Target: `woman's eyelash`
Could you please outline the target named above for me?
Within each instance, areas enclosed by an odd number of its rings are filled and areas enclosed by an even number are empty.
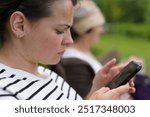
[[[66,31],[62,31],[56,30],[57,34],[62,34]]]
[[[56,32],[57,34],[61,34],[65,33],[65,30],[57,30],[56,28]]]

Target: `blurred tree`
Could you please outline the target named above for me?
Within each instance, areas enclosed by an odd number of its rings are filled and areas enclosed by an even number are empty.
[[[149,1],[149,5],[150,5],[150,0],[98,0],[94,0],[98,5],[101,9],[105,16],[107,20],[107,22],[126,22],[124,21],[129,22],[144,22],[145,20],[145,16],[145,15],[149,17],[146,18],[148,20],[150,20],[150,16],[149,15],[150,11],[150,7],[147,5],[148,1]],[[147,15],[145,14],[146,12],[147,14]]]
[[[145,16],[145,21],[148,23],[150,23],[150,0],[147,0],[147,3]]]
[[[122,13],[122,9],[120,7],[118,3],[118,0],[94,0],[96,3],[100,8],[104,14],[106,18],[106,21],[109,22],[116,21],[120,18]]]
[[[145,18],[146,8],[147,1],[150,1],[148,0],[118,0],[119,5],[122,9],[123,10],[122,15],[120,18],[121,21],[134,22],[144,22]]]

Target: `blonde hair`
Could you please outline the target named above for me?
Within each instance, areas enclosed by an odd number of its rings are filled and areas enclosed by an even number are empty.
[[[74,20],[73,29],[79,34],[85,33],[85,32],[94,27],[100,25],[104,25],[105,21],[105,20],[104,16],[99,8],[93,1],[89,0],[80,0],[76,7],[75,6]]]

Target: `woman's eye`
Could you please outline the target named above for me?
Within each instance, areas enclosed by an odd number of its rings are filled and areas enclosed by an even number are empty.
[[[65,31],[56,30],[56,33],[59,34],[64,34]]]

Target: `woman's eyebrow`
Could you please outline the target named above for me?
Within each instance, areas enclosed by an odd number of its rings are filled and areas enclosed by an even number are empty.
[[[60,24],[57,26],[62,27],[66,27],[67,29],[71,27],[71,25],[65,24]]]

